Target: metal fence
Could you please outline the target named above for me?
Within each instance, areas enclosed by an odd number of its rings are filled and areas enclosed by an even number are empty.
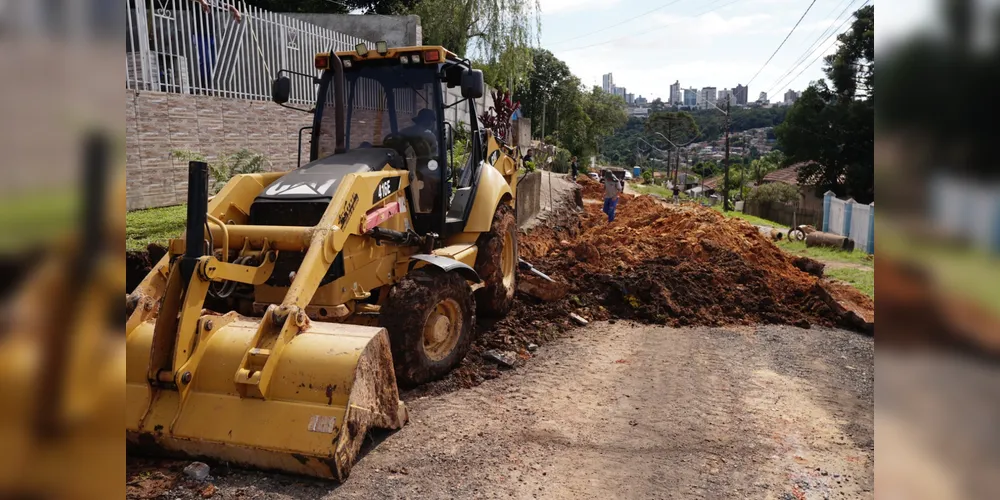
[[[256,100],[270,100],[270,83],[280,69],[318,75],[313,61],[315,53],[330,50],[351,50],[359,42],[371,42],[238,2],[225,3],[219,0],[129,0],[126,4],[126,89],[206,95]],[[292,78],[291,103],[310,103],[315,101],[315,87],[307,78]]]

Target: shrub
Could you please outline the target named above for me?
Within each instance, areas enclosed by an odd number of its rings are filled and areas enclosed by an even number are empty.
[[[797,187],[787,184],[779,182],[774,182],[761,185],[751,191],[748,195],[747,200],[756,203],[791,203],[799,200],[799,191]]]
[[[214,161],[208,161],[202,153],[174,149],[171,153],[174,158],[184,161],[207,161],[212,182],[209,190],[211,194],[215,194],[235,175],[265,172],[265,165],[270,163],[264,155],[244,148],[232,153],[225,153],[221,155]]]
[[[559,148],[554,156],[550,167],[554,172],[561,173],[565,173],[569,171],[570,165],[571,154],[567,149]]]
[[[652,184],[653,182],[654,177],[652,171],[648,170],[644,170],[641,174],[642,179],[644,184]]]

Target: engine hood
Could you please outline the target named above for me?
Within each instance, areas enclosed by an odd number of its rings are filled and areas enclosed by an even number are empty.
[[[363,148],[352,150],[342,154],[333,155],[317,160],[290,172],[267,186],[254,202],[296,201],[329,202],[344,176],[353,173],[360,173],[381,170],[387,164],[399,169],[404,168],[402,158],[395,150],[388,148]]]

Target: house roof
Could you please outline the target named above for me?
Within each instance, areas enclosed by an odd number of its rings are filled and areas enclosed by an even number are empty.
[[[712,190],[716,189],[723,179],[723,175],[718,175],[713,177],[705,179],[704,180],[703,184],[706,189],[712,189]]]
[[[800,167],[814,163],[810,161],[808,162],[800,162],[792,165],[769,173],[764,176],[763,183],[780,182],[795,186],[799,186],[798,175],[798,171]]]

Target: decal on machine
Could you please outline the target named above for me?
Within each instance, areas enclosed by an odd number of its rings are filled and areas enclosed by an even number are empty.
[[[337,179],[331,179],[321,184],[314,182],[307,182],[303,181],[289,184],[284,184],[279,180],[269,187],[264,193],[269,196],[286,196],[290,195],[323,196],[327,194],[332,186],[336,183]]]
[[[399,190],[400,182],[400,176],[395,176],[381,180],[374,191],[372,202],[374,204],[384,199],[393,193]]]
[[[312,415],[307,428],[310,432],[315,432],[331,434],[336,430],[336,417],[332,416]]]
[[[346,226],[346,224],[350,219],[353,212],[359,201],[359,197],[357,193],[354,193],[352,197],[349,201],[345,203],[344,207],[338,220],[338,225],[342,228]]]

